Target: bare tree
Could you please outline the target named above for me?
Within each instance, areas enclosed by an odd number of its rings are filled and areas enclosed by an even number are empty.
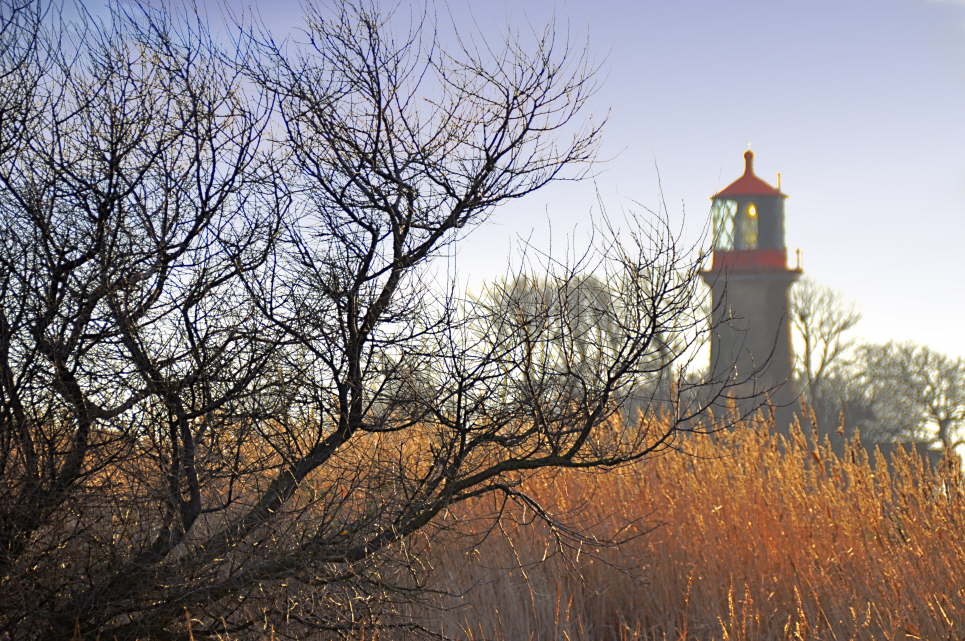
[[[592,69],[550,28],[529,47],[512,38],[499,48],[465,41],[451,53],[440,48],[432,21],[418,19],[407,29],[366,3],[308,9],[304,44],[281,45],[257,29],[243,29],[230,50],[215,42],[203,22],[132,5],[116,6],[106,23],[87,16],[71,24],[43,4],[2,1],[0,160],[0,465],[5,490],[0,505],[0,634],[10,638],[174,638],[190,618],[196,637],[276,628],[280,634],[345,633],[365,626],[393,624],[393,603],[418,595],[420,561],[413,534],[433,532],[450,505],[489,494],[537,507],[520,485],[537,468],[617,466],[671,445],[684,414],[612,428],[624,389],[676,362],[666,340],[701,324],[691,312],[699,265],[659,222],[641,221],[636,231],[606,235],[591,265],[609,297],[570,297],[586,264],[550,272],[564,305],[537,308],[523,323],[460,297],[437,260],[505,203],[560,179],[579,177],[590,162],[601,129],[580,117],[592,89]],[[588,325],[581,310],[589,300],[597,317]]]
[[[499,341],[512,334],[530,353],[528,359],[537,354],[544,360],[544,371],[552,364],[561,377],[575,378],[569,384],[560,383],[562,390],[612,362],[612,355],[633,332],[628,326],[646,304],[639,299],[640,293],[655,285],[660,288],[667,276],[663,265],[653,272],[659,282],[642,282],[651,275],[618,273],[598,264],[593,276],[582,273],[572,266],[554,270],[550,264],[534,269],[539,276],[520,274],[508,280],[489,284],[479,302],[492,325],[486,330]],[[679,409],[681,393],[694,392],[697,386],[685,382],[685,364],[690,364],[690,353],[698,343],[703,332],[699,322],[699,312],[685,313],[681,310],[673,319],[665,318],[673,325],[654,327],[647,360],[641,358],[634,375],[625,377],[612,397],[621,408],[622,421],[633,423],[641,414],[658,415],[670,406]],[[696,298],[694,291],[686,290],[675,302]],[[675,287],[683,288],[690,276],[681,273]],[[583,390],[577,386],[573,395],[580,395]],[[652,299],[662,299],[665,293],[658,293]]]
[[[837,379],[846,368],[854,342],[847,334],[857,325],[861,317],[854,307],[843,302],[840,294],[809,279],[804,279],[792,289],[790,303],[792,327],[800,342],[800,348],[795,367],[798,379],[803,382],[811,399],[822,398],[825,392],[824,388],[833,379]]]
[[[873,414],[864,431],[881,435],[888,440],[909,439],[921,441],[940,446],[944,451],[950,453],[963,442],[961,430],[965,422],[965,361],[948,357],[921,345],[894,342],[881,345],[863,345],[859,351],[860,383]]]
[[[806,280],[792,294],[792,321],[801,349],[796,365],[797,374],[821,431],[839,445],[843,443],[842,437],[859,430],[864,442],[870,445],[901,441],[925,446],[938,445],[950,452],[959,442],[956,433],[965,417],[965,389],[962,382],[965,368],[960,360],[951,359],[919,345],[891,343],[880,345],[858,344],[847,336],[860,319],[860,315],[834,291]]]
[[[259,147],[268,114],[267,101],[250,100],[239,92],[239,75],[212,57],[213,45],[200,29],[176,26],[160,14],[114,12],[109,22],[60,23],[55,7],[4,4],[14,26],[25,15],[34,27],[7,34],[3,77],[18,102],[4,104],[0,165],[0,224],[1,232],[0,387],[3,399],[1,459],[6,491],[0,511],[0,598],[6,606],[1,622],[7,634],[67,637],[75,625],[92,630],[128,611],[138,592],[153,589],[156,566],[182,544],[203,514],[225,507],[213,493],[243,441],[239,416],[249,414],[250,394],[272,351],[271,338],[237,277],[265,259],[280,202],[269,185],[270,171]]]
[[[864,424],[871,415],[862,391],[856,386],[857,376],[855,372],[855,340],[849,335],[862,318],[852,305],[845,303],[840,294],[809,279],[804,279],[792,290],[790,301],[791,324],[796,348],[795,375],[810,411],[807,418],[815,421],[815,426],[822,435],[831,437],[836,446],[843,447],[845,438],[851,435],[859,424]]]

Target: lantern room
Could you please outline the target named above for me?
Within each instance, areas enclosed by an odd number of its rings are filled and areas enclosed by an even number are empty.
[[[712,197],[711,217],[714,241],[712,270],[727,269],[786,269],[787,265],[784,237],[784,201],[788,196],[755,175],[753,169],[754,153],[749,150],[744,153],[745,166],[743,175]]]

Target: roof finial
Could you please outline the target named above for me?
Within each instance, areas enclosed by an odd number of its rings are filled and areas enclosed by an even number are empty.
[[[745,174],[749,175],[753,174],[753,161],[754,155],[752,151],[749,149],[744,152],[745,166]]]

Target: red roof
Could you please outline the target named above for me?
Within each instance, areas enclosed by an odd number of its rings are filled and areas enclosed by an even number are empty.
[[[744,153],[745,165],[745,170],[743,175],[722,190],[715,194],[712,198],[722,198],[734,196],[756,196],[761,195],[787,197],[782,192],[756,176],[753,172],[753,152],[749,150]]]

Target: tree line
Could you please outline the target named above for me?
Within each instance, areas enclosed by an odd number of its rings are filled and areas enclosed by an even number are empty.
[[[821,430],[827,433],[842,428],[850,432],[856,429],[869,440],[883,442],[897,441],[916,442],[951,453],[965,442],[965,360],[948,356],[922,345],[911,342],[861,343],[851,335],[862,316],[836,292],[806,279],[793,287],[791,294],[791,321],[800,352],[795,363],[796,378]]]

